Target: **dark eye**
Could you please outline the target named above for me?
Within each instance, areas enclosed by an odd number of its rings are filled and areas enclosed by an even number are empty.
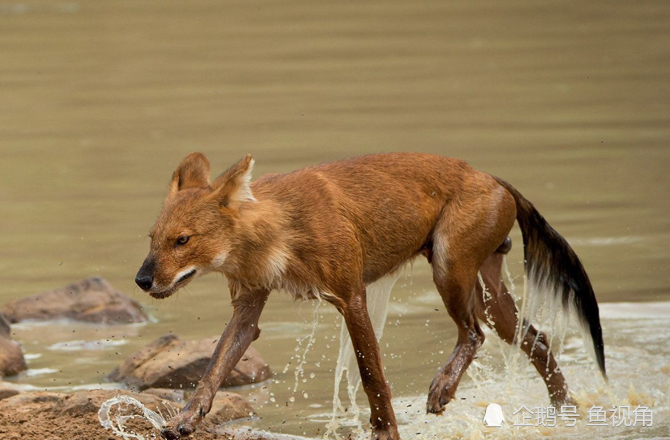
[[[176,246],[180,246],[184,245],[189,241],[190,237],[188,236],[181,236],[176,240],[175,245]]]

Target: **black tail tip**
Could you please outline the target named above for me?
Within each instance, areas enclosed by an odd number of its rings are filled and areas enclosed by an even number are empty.
[[[604,350],[604,346],[602,343],[599,345],[594,343],[594,347],[596,355],[596,359],[598,367],[603,378],[608,383],[608,378],[606,370],[605,357]]]

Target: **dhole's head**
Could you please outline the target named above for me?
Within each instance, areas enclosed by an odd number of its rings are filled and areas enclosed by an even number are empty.
[[[184,159],[174,173],[169,187],[169,191],[157,220],[150,233],[151,241],[149,253],[138,272],[135,280],[138,286],[155,298],[168,297],[195,277],[222,266],[230,250],[236,227],[239,205],[245,202],[255,201],[249,187],[253,162],[249,154],[211,183],[209,178],[210,170],[208,159],[202,153],[192,153]]]

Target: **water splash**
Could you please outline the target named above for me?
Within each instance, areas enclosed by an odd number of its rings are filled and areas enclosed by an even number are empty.
[[[319,317],[319,308],[322,302],[320,298],[314,308],[311,332],[308,336],[299,340],[298,348],[297,346],[295,351],[298,351],[306,339],[307,343],[302,353],[297,355],[298,364],[295,369],[294,374],[295,378],[295,382],[293,390],[294,395],[298,391],[300,378],[304,378],[304,367],[308,353],[315,342],[315,336],[318,325]]]
[[[336,431],[339,427],[338,412],[346,413],[339,396],[339,391],[343,376],[346,374],[347,384],[347,392],[349,400],[348,417],[349,424],[354,423],[358,432],[362,432],[362,427],[360,421],[360,410],[356,403],[356,395],[361,385],[361,378],[353,348],[344,319],[342,319],[340,338],[340,345],[334,383],[333,408],[331,420],[327,425],[326,437],[330,436],[340,438]],[[400,270],[381,279],[366,287],[366,301],[368,311],[377,341],[381,339],[388,312],[389,297],[392,289],[400,275]]]
[[[125,424],[130,420],[138,418],[142,418],[148,421],[155,429],[159,431],[166,425],[166,421],[172,418],[178,414],[178,409],[168,404],[164,403],[167,413],[167,417],[160,412],[155,412],[151,410],[135,398],[125,395],[117,395],[116,397],[109,399],[102,404],[98,413],[98,417],[101,424],[104,428],[110,430],[117,436],[121,437],[125,440],[133,439],[142,440],[153,439],[157,438],[155,432],[146,437],[141,434],[131,431],[127,431]],[[139,410],[142,414],[133,414],[133,411],[137,412]]]
[[[535,404],[547,401],[546,389],[519,346],[531,323],[539,330],[547,332],[550,345],[558,361],[567,350],[571,356],[579,356],[581,367],[588,356],[583,343],[575,344],[576,336],[569,331],[568,323],[571,310],[563,311],[560,302],[543,292],[524,276],[522,294],[518,297],[514,280],[504,258],[504,270],[508,278],[510,293],[520,307],[517,315],[519,322],[516,332],[516,343],[510,346],[495,336],[495,332],[488,332],[487,338],[497,341],[497,357],[503,360],[502,369],[495,367],[495,363],[485,348],[468,369],[467,374],[471,381],[469,385],[461,386],[465,393],[480,396],[478,402],[472,402],[458,410],[461,415],[450,416],[446,424],[436,423],[435,416],[424,414],[425,397],[394,399],[394,407],[399,409],[396,413],[405,437],[439,439],[445,438],[445,432],[461,432],[464,437],[489,438],[489,433],[482,432],[482,415],[478,411],[479,407],[485,408],[491,401],[483,401],[497,394],[497,400],[503,403],[507,414],[516,403],[526,402],[528,395],[526,388],[531,381],[536,385]],[[356,404],[356,395],[360,385],[360,378],[353,350],[346,327],[343,322],[340,337],[340,348],[335,377],[335,386],[331,419],[327,426],[326,437],[342,438],[335,432],[342,426],[356,426],[351,438],[363,439],[369,436],[362,428],[361,419],[370,412],[365,408],[361,410]],[[386,279],[368,287],[368,307],[377,338],[381,337],[386,316],[390,292],[398,276]],[[623,399],[615,399],[594,370],[590,374],[580,374],[580,379],[588,378],[588,383],[580,383],[576,389],[585,389],[594,394],[573,396],[583,406],[594,402],[609,406]],[[349,408],[345,410],[339,398],[339,388],[345,373],[347,380],[347,392],[350,403]],[[498,439],[518,434],[518,427],[504,432]],[[490,294],[479,274],[485,298],[490,298]],[[338,411],[348,411],[348,416],[338,418]],[[566,350],[565,343],[569,339],[572,345]],[[487,314],[487,321],[492,324],[492,317]],[[451,404],[449,409],[461,405]],[[424,434],[417,437],[418,431]]]
[[[425,413],[425,395],[404,396],[393,399],[401,438],[420,440],[441,440],[456,438],[501,440],[511,438],[525,439],[556,438],[575,440],[588,440],[596,438],[613,438],[624,440],[670,438],[670,349],[667,343],[670,333],[667,321],[670,311],[670,303],[612,304],[601,304],[601,315],[606,336],[608,361],[610,365],[610,391],[603,382],[595,365],[591,362],[578,332],[568,333],[565,339],[561,367],[579,408],[576,426],[569,426],[559,418],[554,426],[534,426],[520,426],[514,412],[522,406],[529,408],[548,407],[550,403],[545,385],[529,362],[523,362],[512,381],[508,365],[500,362],[504,350],[517,351],[515,347],[494,343],[494,333],[485,329],[487,340],[478,352],[478,358],[468,369],[468,376],[459,387],[456,399],[448,404],[445,412],[441,417]],[[617,426],[611,419],[612,405],[628,407],[632,410],[639,405],[648,407],[653,414],[653,426],[643,426],[638,423],[635,427]],[[489,403],[499,403],[506,419],[502,427],[488,428],[481,422]],[[589,411],[594,405],[607,411],[607,426],[590,425]],[[352,438],[356,440],[369,440],[369,432],[355,434]]]

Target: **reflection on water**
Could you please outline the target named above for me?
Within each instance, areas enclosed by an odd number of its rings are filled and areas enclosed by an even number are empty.
[[[30,370],[56,372],[13,379],[27,387],[70,389],[95,385],[125,357],[153,338],[171,331],[189,339],[220,334],[231,313],[225,282],[214,275],[194,281],[188,289],[165,301],[150,300],[132,281],[149,244],[146,235],[160,207],[171,173],[182,157],[196,149],[207,153],[217,174],[247,152],[254,153],[257,174],[288,171],[307,164],[379,151],[421,151],[460,157],[515,184],[575,247],[590,274],[600,302],[670,301],[670,206],[667,202],[670,128],[670,9],[664,0],[635,3],[620,1],[541,3],[524,0],[501,2],[435,1],[407,2],[371,1],[350,3],[197,1],[50,2],[33,0],[0,4],[0,224],[0,270],[3,282],[0,303],[98,274],[145,304],[156,321],[142,326],[106,328],[80,324],[20,325],[12,329],[28,354]],[[467,436],[533,436],[532,431],[507,427],[490,432],[479,425],[485,403],[493,398],[507,411],[517,403],[546,404],[543,387],[535,373],[527,372],[511,385],[499,369],[485,370],[501,361],[492,341],[470,372],[478,380],[466,379],[444,418],[419,417],[430,379],[454,347],[455,331],[434,290],[426,262],[417,262],[411,275],[394,287],[382,349],[406,438],[435,429],[445,438],[458,431]],[[312,331],[313,306],[274,294],[262,319],[263,337],[255,343],[278,374],[274,382],[240,391],[259,401],[259,427],[315,436],[324,426],[316,421],[330,406],[340,322],[335,311],[321,306],[314,343],[304,361],[295,394],[295,365],[282,373],[297,344]],[[670,312],[627,320],[628,306],[606,306],[604,324],[612,392],[617,402],[652,399],[655,418],[667,421],[668,363],[663,322]],[[609,403],[578,351],[565,353],[562,364],[582,405]],[[627,438],[669,435],[660,422],[647,431],[597,431],[582,425],[559,435],[568,437],[617,436]],[[521,274],[520,236],[515,232],[511,267],[513,274]]]

